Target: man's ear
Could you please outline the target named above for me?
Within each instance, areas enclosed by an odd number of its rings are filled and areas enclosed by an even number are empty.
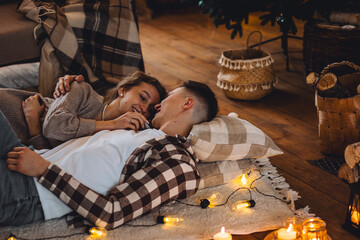
[[[194,104],[194,99],[192,97],[189,97],[185,98],[185,100],[183,106],[184,109],[188,109],[192,107]]]

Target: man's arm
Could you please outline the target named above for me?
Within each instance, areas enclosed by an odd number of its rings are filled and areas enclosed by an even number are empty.
[[[65,93],[70,91],[70,86],[73,81],[77,81],[79,83],[84,81],[84,77],[81,75],[64,75],[66,76],[62,77],[59,78],[54,90],[53,96],[55,99],[61,96],[61,95],[65,95]]]
[[[72,209],[95,225],[109,229],[119,226],[160,206],[172,200],[186,198],[194,194],[198,189],[200,178],[196,169],[195,163],[191,164],[192,160],[190,155],[182,154],[173,154],[162,159],[158,159],[149,166],[136,171],[122,183],[118,185],[106,196],[97,193],[79,182],[73,177],[63,171],[58,167],[36,157],[31,153],[27,151],[23,154],[20,169],[29,172],[21,172],[27,175],[31,173],[38,177],[41,184],[57,196]],[[29,167],[23,166],[26,158],[36,159],[36,162],[28,162]],[[37,171],[30,171],[32,164],[36,164]],[[10,169],[18,171],[18,169],[9,166]],[[44,166],[48,165],[44,170]]]
[[[35,177],[39,177],[43,174],[44,174],[50,164],[50,162],[49,162],[43,158],[41,156],[30,149],[26,147],[15,147],[14,149],[7,154],[8,158],[7,160],[8,168],[11,170],[19,172],[26,175]]]

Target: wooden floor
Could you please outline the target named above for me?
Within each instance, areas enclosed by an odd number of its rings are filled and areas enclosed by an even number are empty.
[[[272,94],[256,102],[236,101],[228,99],[216,85],[217,75],[219,71],[218,60],[222,51],[230,49],[238,49],[245,48],[248,34],[255,30],[261,30],[264,40],[280,35],[279,27],[261,26],[257,15],[251,16],[248,25],[244,25],[244,37],[230,40],[230,32],[223,27],[215,28],[207,15],[203,15],[193,10],[173,12],[162,12],[150,20],[139,19],[140,38],[145,64],[146,72],[158,77],[168,90],[175,88],[184,80],[192,79],[207,83],[217,95],[219,103],[221,115],[226,115],[230,112],[236,112],[240,117],[249,121],[260,128],[272,138],[285,153],[271,158],[272,163],[286,179],[292,189],[299,192],[301,198],[296,203],[298,208],[309,206],[312,212],[326,221],[329,235],[335,240],[344,240],[357,239],[355,236],[342,229],[341,225],[344,221],[350,191],[348,185],[338,178],[312,165],[307,161],[319,159],[323,157],[320,151],[320,141],[318,137],[317,116],[316,109],[314,105],[314,91],[305,86],[302,55],[302,40],[289,39],[290,55],[290,71],[285,71],[285,62],[279,40],[263,45],[262,49],[271,53],[275,61],[274,66],[279,82]],[[245,236],[236,236],[235,239],[263,239],[270,232],[263,232]],[[298,22],[299,31],[297,36],[303,36],[303,22]],[[256,44],[257,40],[255,36],[250,42]]]

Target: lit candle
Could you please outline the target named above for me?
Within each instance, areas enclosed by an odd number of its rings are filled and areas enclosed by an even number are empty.
[[[232,238],[231,234],[230,234],[226,232],[225,233],[225,229],[223,226],[221,229],[221,232],[215,234],[214,236],[214,240],[232,240]]]
[[[297,237],[297,232],[293,230],[292,224],[290,224],[288,228],[282,228],[276,231],[275,234],[276,238],[280,240],[295,240]]]
[[[351,215],[351,222],[356,224],[359,225],[359,215],[360,215],[358,211],[354,210],[353,211]]]
[[[325,240],[327,239],[327,235],[326,224],[323,220],[315,218],[310,218],[306,220],[305,220],[303,224],[303,233],[302,238],[305,240]]]

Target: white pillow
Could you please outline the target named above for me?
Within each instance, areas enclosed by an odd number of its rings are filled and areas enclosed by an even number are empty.
[[[210,162],[215,161],[232,160],[236,160],[250,158],[263,158],[283,154],[280,148],[264,132],[247,121],[236,117],[222,116],[217,116],[212,121],[194,125],[190,133],[188,138],[197,157],[202,161]]]

